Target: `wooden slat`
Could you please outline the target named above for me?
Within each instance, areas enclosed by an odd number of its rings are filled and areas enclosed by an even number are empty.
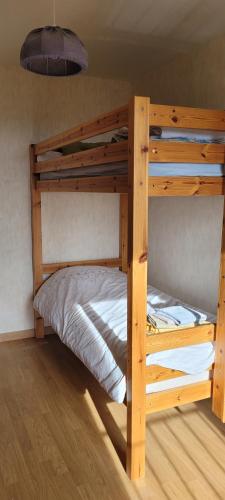
[[[146,384],[156,383],[159,382],[176,378],[187,375],[187,373],[178,370],[167,368],[160,366],[156,365],[152,365],[150,366],[146,366]],[[212,368],[212,366],[210,366],[208,370],[211,372]]]
[[[224,194],[225,190],[225,182],[224,177],[194,177],[190,176],[164,177],[165,176],[157,177],[153,176],[148,178],[148,190],[149,196],[211,196],[220,195]]]
[[[221,110],[204,109],[178,106],[158,105],[150,104],[149,112],[151,125],[155,125],[169,127],[181,128],[211,130],[225,131],[225,112]]]
[[[149,98],[136,97],[131,100],[129,107],[129,169],[128,215],[128,331],[127,354],[127,471],[132,480],[144,476],[145,464],[145,363],[146,355],[145,346],[146,310],[147,286],[148,216],[148,186],[147,179],[149,131]]]
[[[149,162],[163,162],[196,163],[204,163],[208,164],[212,163],[219,164],[224,164],[225,158],[225,144],[203,144],[197,143],[179,142],[159,140],[150,140],[149,147]]]
[[[225,199],[224,201],[223,221],[222,234],[221,254],[220,263],[220,273],[219,294],[217,315],[216,338],[216,347],[215,364],[214,373],[213,396],[213,401],[212,408],[214,413],[225,423]]]
[[[212,383],[209,379],[208,381],[201,382],[185,386],[147,395],[146,398],[146,414],[150,414],[153,413],[178,406],[179,406],[211,397],[212,387]]]
[[[78,266],[95,266],[116,267],[120,267],[122,263],[121,259],[119,258],[113,258],[109,259],[103,259],[89,260],[73,261],[69,261],[57,263],[42,264],[42,273],[45,274],[52,274],[57,271],[64,268]]]
[[[50,150],[58,149],[63,146],[89,138],[97,135],[102,134],[127,125],[128,121],[128,109],[127,105],[107,113],[105,113],[94,119],[79,126],[72,128],[54,136],[40,142],[35,146],[35,154],[37,155],[42,154]]]
[[[127,264],[128,242],[128,198],[127,194],[121,194],[120,197],[120,255],[122,262],[121,269],[123,272],[127,272]]]
[[[159,382],[165,380],[176,378],[182,376],[187,375],[186,373],[173,369],[167,368],[160,366],[156,365],[152,365],[150,366],[146,366],[146,384],[149,384]]]
[[[125,193],[128,191],[127,178],[126,174],[119,176],[111,176],[80,178],[61,179],[53,180],[45,180],[37,181],[36,185],[38,190],[42,192],[83,192],[106,193]]]
[[[225,182],[224,177],[193,177],[189,176],[169,177],[160,176],[160,177],[153,176],[148,178],[148,196],[154,196],[158,197],[165,196],[212,196],[223,195],[225,191]],[[128,189],[128,180],[126,175],[122,175],[120,176],[110,176],[77,178],[36,181],[37,189],[42,192],[78,192],[127,193]]]
[[[39,173],[63,170],[73,168],[89,167],[104,164],[109,164],[124,161],[128,159],[128,141],[121,141],[121,142],[109,144],[91,149],[67,155],[59,157],[49,160],[36,162],[34,166],[34,172]]]
[[[31,209],[32,231],[32,248],[33,270],[33,297],[43,282],[42,275],[42,238],[41,215],[41,193],[36,189],[36,185],[35,178],[33,172],[33,168],[35,160],[34,147],[32,144],[30,147],[30,176],[31,198]],[[44,338],[44,321],[36,311],[34,311],[34,322],[35,334],[37,338]]]
[[[207,325],[196,326],[192,328],[183,329],[179,329],[168,332],[159,333],[148,335],[146,335],[146,353],[152,353],[181,347],[213,341],[215,338],[215,324],[205,324]]]

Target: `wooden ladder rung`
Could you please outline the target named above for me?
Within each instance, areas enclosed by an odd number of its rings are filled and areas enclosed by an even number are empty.
[[[215,339],[215,325],[210,323],[211,324],[207,324],[184,329],[178,329],[171,331],[162,332],[153,334],[146,334],[146,353],[152,353],[170,349],[173,349],[190,345],[199,344],[212,341]]]
[[[184,372],[179,370],[168,368],[162,366],[154,365],[149,365],[151,366],[146,366],[146,384],[152,384],[163,381],[176,378],[183,376],[187,376],[187,373]],[[211,374],[213,369],[213,365],[211,365],[208,369]]]
[[[166,380],[176,378],[181,376],[188,375],[184,372],[180,371],[177,370],[156,365],[152,365],[150,366],[146,366],[146,384],[150,384],[160,382],[164,380]]]

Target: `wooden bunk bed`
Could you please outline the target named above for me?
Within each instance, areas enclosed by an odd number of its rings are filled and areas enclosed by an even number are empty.
[[[208,324],[171,332],[146,335],[147,260],[148,254],[148,196],[207,196],[224,195],[224,177],[148,177],[148,163],[153,162],[224,163],[225,146],[221,144],[206,144],[153,141],[149,138],[149,126],[155,126],[216,131],[225,131],[225,111],[156,105],[151,104],[149,98],[141,97],[133,97],[128,106],[115,110],[30,147],[32,212],[34,295],[44,281],[44,275],[52,273],[67,266],[86,265],[90,264],[119,267],[128,274],[128,331],[127,354],[127,472],[132,479],[138,478],[144,475],[145,463],[145,418],[147,414],[203,399],[212,397],[212,411],[225,423],[225,231],[223,222],[219,295],[217,324]],[[120,193],[120,253],[119,258],[78,262],[43,263],[42,254],[41,213],[41,192],[77,192]],[[216,340],[216,359],[213,371],[213,379],[148,395],[145,390],[146,384],[152,382],[180,376],[181,372],[155,366],[146,367],[146,354],[162,350],[206,342]],[[73,143],[108,132],[128,125],[128,141],[93,148],[92,150],[75,153],[44,161],[38,162],[37,156]],[[128,161],[128,174],[51,179],[41,179],[40,174],[44,172],[61,171],[69,168],[78,169],[85,166],[93,166]],[[44,328],[43,319],[35,312],[35,330],[37,339],[44,337]]]

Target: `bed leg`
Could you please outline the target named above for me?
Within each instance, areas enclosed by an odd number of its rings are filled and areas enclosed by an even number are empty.
[[[40,317],[38,313],[35,312],[34,315],[34,327],[35,337],[39,339],[42,338],[46,337],[45,336],[44,322],[43,318]]]
[[[145,375],[146,359],[146,337],[147,285],[148,207],[148,157],[149,135],[149,98],[135,97],[131,101],[129,107],[129,137],[128,204],[128,329],[127,352],[127,473],[132,480],[143,477],[145,473],[145,438],[146,416],[146,379]]]
[[[32,231],[32,246],[33,268],[33,296],[34,296],[43,282],[42,265],[42,239],[41,216],[41,193],[37,190],[36,185],[36,180],[35,175],[33,171],[34,164],[36,160],[36,157],[34,153],[34,147],[32,144],[30,147],[30,169],[31,203],[31,209]],[[36,311],[34,311],[34,329],[36,338],[43,338],[45,334],[44,327],[44,321]]]
[[[221,253],[220,270],[220,276],[219,295],[217,316],[216,335],[216,348],[215,365],[213,379],[213,387],[212,410],[221,421],[225,423],[225,202],[224,205],[223,219],[222,238]]]

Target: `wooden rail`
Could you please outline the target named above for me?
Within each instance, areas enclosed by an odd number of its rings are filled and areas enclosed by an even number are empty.
[[[65,179],[49,180],[45,180],[37,181],[36,184],[37,190],[43,192],[83,192],[106,193],[127,193],[128,189],[127,176],[122,175],[120,176],[111,176],[76,178]]]
[[[209,163],[221,164],[223,165],[225,161],[225,144],[206,144],[182,142],[169,141],[159,140],[150,140],[149,145],[149,160],[150,162],[195,163],[200,163],[211,164]]]
[[[102,146],[79,152],[63,156],[53,159],[45,161],[40,161],[35,163],[34,168],[34,173],[39,173],[55,171],[62,171],[66,169],[75,168],[105,164],[115,163],[124,161],[128,159],[128,141],[121,141],[121,142],[109,144]]]
[[[161,366],[155,365],[149,365],[151,366],[146,366],[146,384],[150,384],[159,382],[184,376],[187,376],[187,373],[178,370],[167,368]],[[213,372],[213,365],[208,368],[209,373],[212,374]]]
[[[120,267],[123,261],[119,258],[112,258],[110,259],[103,259],[91,260],[75,261],[71,261],[56,263],[42,264],[42,273],[45,274],[52,274],[57,271],[68,267],[81,266],[95,266],[116,267]]]
[[[156,365],[149,365],[151,366],[146,366],[146,384],[149,384],[158,382],[187,375],[187,374],[181,371],[160,366]]]
[[[177,128],[200,129],[217,131],[225,131],[225,111],[221,110],[215,110],[176,106],[158,105],[150,104],[149,111],[149,116],[150,124],[153,125]]]
[[[201,382],[168,390],[150,394],[146,395],[146,413],[149,414],[185,404],[197,401],[211,397],[212,391],[212,383],[209,379],[208,381]]]
[[[158,352],[170,349],[173,349],[190,345],[199,344],[206,342],[210,342],[215,340],[215,324],[206,324],[204,325],[197,326],[190,328],[173,330],[173,331],[159,333],[148,335],[146,335],[146,352],[151,353]]]
[[[225,194],[225,177],[196,177],[186,176],[168,177],[160,176],[158,177],[152,176],[148,178],[148,197],[175,196],[212,196]],[[119,176],[106,176],[82,178],[77,177],[68,179],[46,180],[36,181],[36,187],[38,191],[45,192],[85,192],[108,193],[128,193],[128,182],[127,175],[121,175]]]
[[[223,195],[225,191],[225,177],[209,177],[203,176],[199,177],[187,176],[176,176],[166,177],[162,176],[158,177],[153,176],[149,176],[148,181],[148,195],[152,196],[210,196]]]
[[[114,130],[114,129],[119,128],[128,124],[128,106],[124,106],[111,112],[105,113],[96,118],[85,123],[80,126],[74,127],[52,137],[42,141],[35,145],[35,149],[34,151],[36,155],[42,154],[50,150],[58,149],[66,145],[96,136],[97,135]]]

